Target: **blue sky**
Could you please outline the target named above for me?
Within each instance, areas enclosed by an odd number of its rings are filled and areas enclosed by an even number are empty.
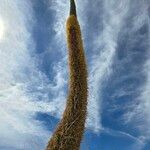
[[[81,150],[150,150],[150,52],[150,25],[149,12],[150,5],[149,0],[94,0],[96,1],[77,0],[77,5],[78,17],[81,27],[88,67],[89,79],[88,77],[89,87],[89,93],[88,114],[85,135],[81,145]],[[62,115],[65,105],[67,92],[68,78],[67,53],[65,29],[65,23],[69,13],[69,0],[10,0],[0,0],[0,102],[0,150],[40,150],[44,149],[49,138],[53,132]]]

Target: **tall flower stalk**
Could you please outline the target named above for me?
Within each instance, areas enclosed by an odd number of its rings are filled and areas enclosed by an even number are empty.
[[[76,8],[74,0],[70,0],[70,15],[67,20],[66,26],[67,40],[68,50],[69,58],[68,56],[69,64],[69,88],[66,107],[61,120],[56,129],[47,146],[46,150],[79,150],[85,127],[85,123],[87,111],[87,100],[88,92],[87,87],[88,89],[87,82],[87,70],[85,56],[84,52],[83,45],[80,28],[79,24],[77,19]]]

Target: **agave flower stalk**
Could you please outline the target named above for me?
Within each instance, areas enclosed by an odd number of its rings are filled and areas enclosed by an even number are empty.
[[[88,89],[87,82],[87,72],[86,61],[84,52],[83,45],[80,28],[77,18],[76,12],[76,8],[74,0],[70,0],[71,7],[70,8],[70,15],[68,19],[67,20],[66,26],[67,40],[68,50],[69,58],[68,56],[69,66],[69,88],[66,107],[61,120],[47,146],[46,150],[79,150],[81,141],[84,133],[86,116],[87,112],[87,100],[88,92],[87,87]]]

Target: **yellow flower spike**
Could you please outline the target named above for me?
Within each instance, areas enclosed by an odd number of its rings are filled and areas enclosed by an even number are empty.
[[[69,17],[66,24],[67,41],[69,58],[68,57],[69,65],[69,69],[70,71],[69,75],[70,79],[69,80],[69,90],[66,107],[63,116],[47,146],[46,150],[79,150],[82,137],[84,132],[86,116],[87,112],[87,100],[88,92],[87,87],[88,89],[87,82],[87,72],[86,63],[81,35],[80,27],[77,18],[74,0],[70,0],[71,4],[70,16]]]

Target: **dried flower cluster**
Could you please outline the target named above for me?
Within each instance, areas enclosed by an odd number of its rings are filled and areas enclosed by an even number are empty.
[[[74,0],[71,0],[71,8],[70,15],[67,21],[66,27],[67,39],[69,59],[69,71],[70,69],[69,78],[70,76],[69,83],[69,90],[66,107],[63,116],[47,146],[46,150],[79,150],[82,137],[84,132],[86,116],[87,112],[87,98],[88,94],[87,77],[87,70],[85,57],[81,35],[80,27],[77,19],[75,5]]]

